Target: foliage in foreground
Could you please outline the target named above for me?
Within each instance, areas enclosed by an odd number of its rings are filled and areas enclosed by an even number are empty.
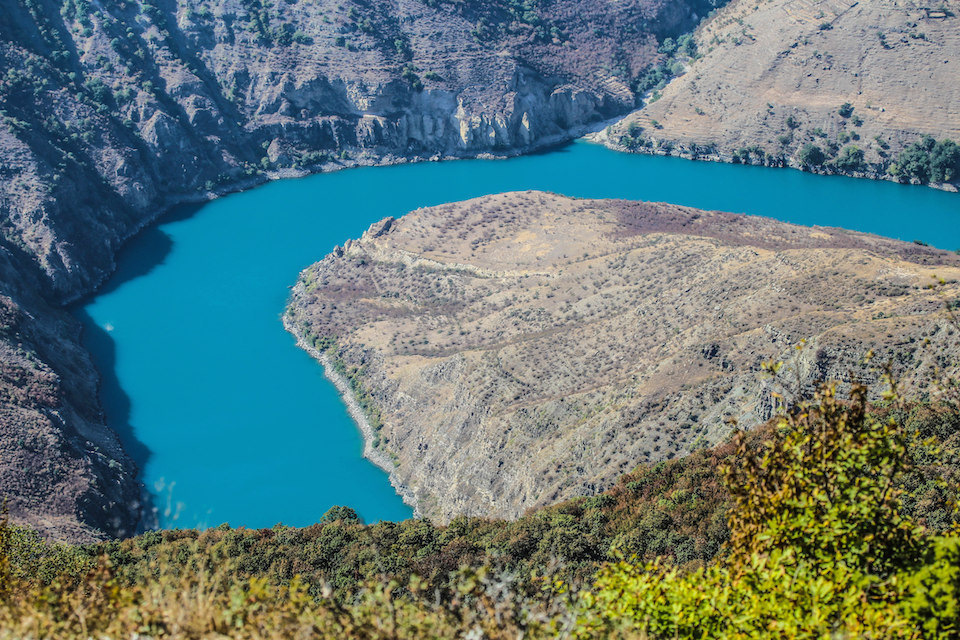
[[[455,570],[434,584],[415,575],[403,581],[359,575],[360,586],[338,597],[329,586],[253,575],[238,568],[243,558],[212,558],[209,547],[176,545],[127,565],[141,570],[126,574],[106,556],[94,561],[86,551],[66,546],[25,557],[24,533],[5,525],[0,535],[0,637],[129,637],[135,633],[158,637],[199,638],[220,635],[248,638],[315,637],[409,638],[452,637],[822,638],[960,638],[960,537],[956,528],[939,534],[912,518],[904,505],[919,505],[917,489],[943,452],[916,438],[925,431],[905,429],[903,408],[896,405],[882,413],[868,413],[865,388],[854,385],[848,401],[839,401],[833,387],[824,387],[811,402],[797,408],[771,426],[761,447],[742,435],[721,470],[729,501],[729,539],[722,553],[699,568],[661,560],[601,562],[595,580],[578,587],[555,579],[522,585],[505,573],[485,568]],[[635,478],[617,488],[623,495],[644,489]],[[344,517],[335,518],[328,534],[343,534]],[[76,568],[91,562],[94,571],[80,578]]]
[[[894,419],[881,420],[867,413],[866,388],[855,385],[848,403],[838,401],[833,386],[822,389],[813,403],[781,419],[777,432],[758,453],[742,445],[724,474],[734,502],[729,518],[731,533],[728,556],[706,567],[684,574],[655,562],[642,567],[623,562],[602,569],[594,590],[583,596],[590,606],[583,625],[589,632],[623,627],[655,637],[708,638],[797,637],[960,638],[960,536],[934,536],[903,513],[900,482],[909,471],[908,434]]]

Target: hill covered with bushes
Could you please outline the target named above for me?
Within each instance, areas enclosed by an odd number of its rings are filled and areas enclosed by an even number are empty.
[[[959,638],[960,551],[955,504],[959,468],[960,416],[952,403],[906,405],[891,394],[883,406],[869,406],[865,387],[854,384],[846,401],[829,385],[755,432],[741,433],[723,445],[679,460],[641,466],[604,494],[534,511],[513,522],[460,518],[443,527],[421,520],[363,525],[348,508],[334,508],[316,525],[302,529],[175,531],[149,533],[125,541],[78,547],[46,544],[29,531],[5,524],[0,535],[0,626],[15,637],[126,637],[135,632],[154,637],[343,637],[384,638],[451,637],[644,637],[663,638],[818,637],[835,633],[852,637]]]

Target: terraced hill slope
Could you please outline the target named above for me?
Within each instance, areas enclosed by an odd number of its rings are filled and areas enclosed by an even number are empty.
[[[393,459],[392,478],[412,495],[421,513],[444,520],[459,514],[515,517],[527,508],[602,490],[639,461],[672,458],[725,437],[733,420],[748,428],[768,418],[774,409],[773,391],[801,392],[817,379],[847,378],[852,370],[870,380],[878,374],[863,362],[871,348],[878,362],[890,359],[907,384],[917,385],[937,358],[955,350],[943,318],[943,297],[925,288],[934,272],[953,281],[941,293],[951,300],[959,295],[960,257],[939,250],[836,229],[801,227],[766,219],[650,203],[578,200],[536,192],[497,195],[413,212],[398,220],[386,219],[302,273],[291,298],[286,324],[305,342],[325,351],[329,365],[344,374],[370,420],[379,454]],[[789,362],[781,384],[764,378],[761,364],[775,358]]]
[[[952,0],[934,5],[902,0],[766,0],[734,0],[699,28],[694,38],[703,57],[663,89],[662,96],[609,132],[609,143],[640,150],[772,165],[804,166],[813,170],[883,177],[895,172],[899,152],[924,136],[960,141],[960,3]],[[808,157],[802,150],[809,145],[819,147],[824,157]],[[953,182],[960,180],[960,160],[954,159]],[[923,179],[909,174],[904,179]]]

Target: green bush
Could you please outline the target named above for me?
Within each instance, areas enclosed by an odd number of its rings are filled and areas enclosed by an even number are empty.
[[[960,174],[960,146],[948,138],[938,142],[932,136],[926,136],[920,140],[910,145],[901,152],[896,162],[891,168],[891,174],[903,180],[925,184],[932,182],[947,182],[955,180]]]
[[[839,156],[832,161],[833,166],[838,170],[844,172],[862,171],[865,167],[863,150],[856,146],[847,146],[842,151]]]
[[[811,143],[808,143],[803,146],[799,152],[799,159],[803,166],[808,167],[813,167],[822,165],[826,159],[824,152],[820,147]]]
[[[802,406],[782,419],[774,437],[758,451],[741,443],[731,465],[724,469],[726,485],[732,495],[730,555],[713,564],[688,574],[657,564],[617,563],[602,570],[593,590],[582,593],[579,637],[728,638],[956,638],[960,595],[960,537],[932,538],[903,514],[899,484],[909,467],[907,433],[895,419],[880,420],[867,413],[866,388],[854,386],[849,404],[838,401],[833,387],[823,387],[811,404]]]

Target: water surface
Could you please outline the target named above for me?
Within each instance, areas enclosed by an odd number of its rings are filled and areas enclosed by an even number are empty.
[[[773,169],[618,153],[581,141],[548,153],[500,161],[460,161],[357,169],[276,182],[172,214],[130,242],[120,256],[118,273],[78,314],[86,326],[85,340],[103,377],[102,398],[108,420],[142,467],[142,477],[158,508],[163,527],[205,527],[227,522],[235,526],[266,527],[279,523],[300,526],[315,522],[332,504],[350,505],[367,521],[404,519],[412,514],[393,491],[385,474],[361,457],[362,439],[318,364],[296,346],[279,321],[289,290],[299,271],[385,216],[399,216],[415,208],[510,190],[541,189],[581,197],[642,199],[768,216],[795,223],[839,226],[907,240],[919,240],[948,250],[960,249],[960,196],[926,188]]]

